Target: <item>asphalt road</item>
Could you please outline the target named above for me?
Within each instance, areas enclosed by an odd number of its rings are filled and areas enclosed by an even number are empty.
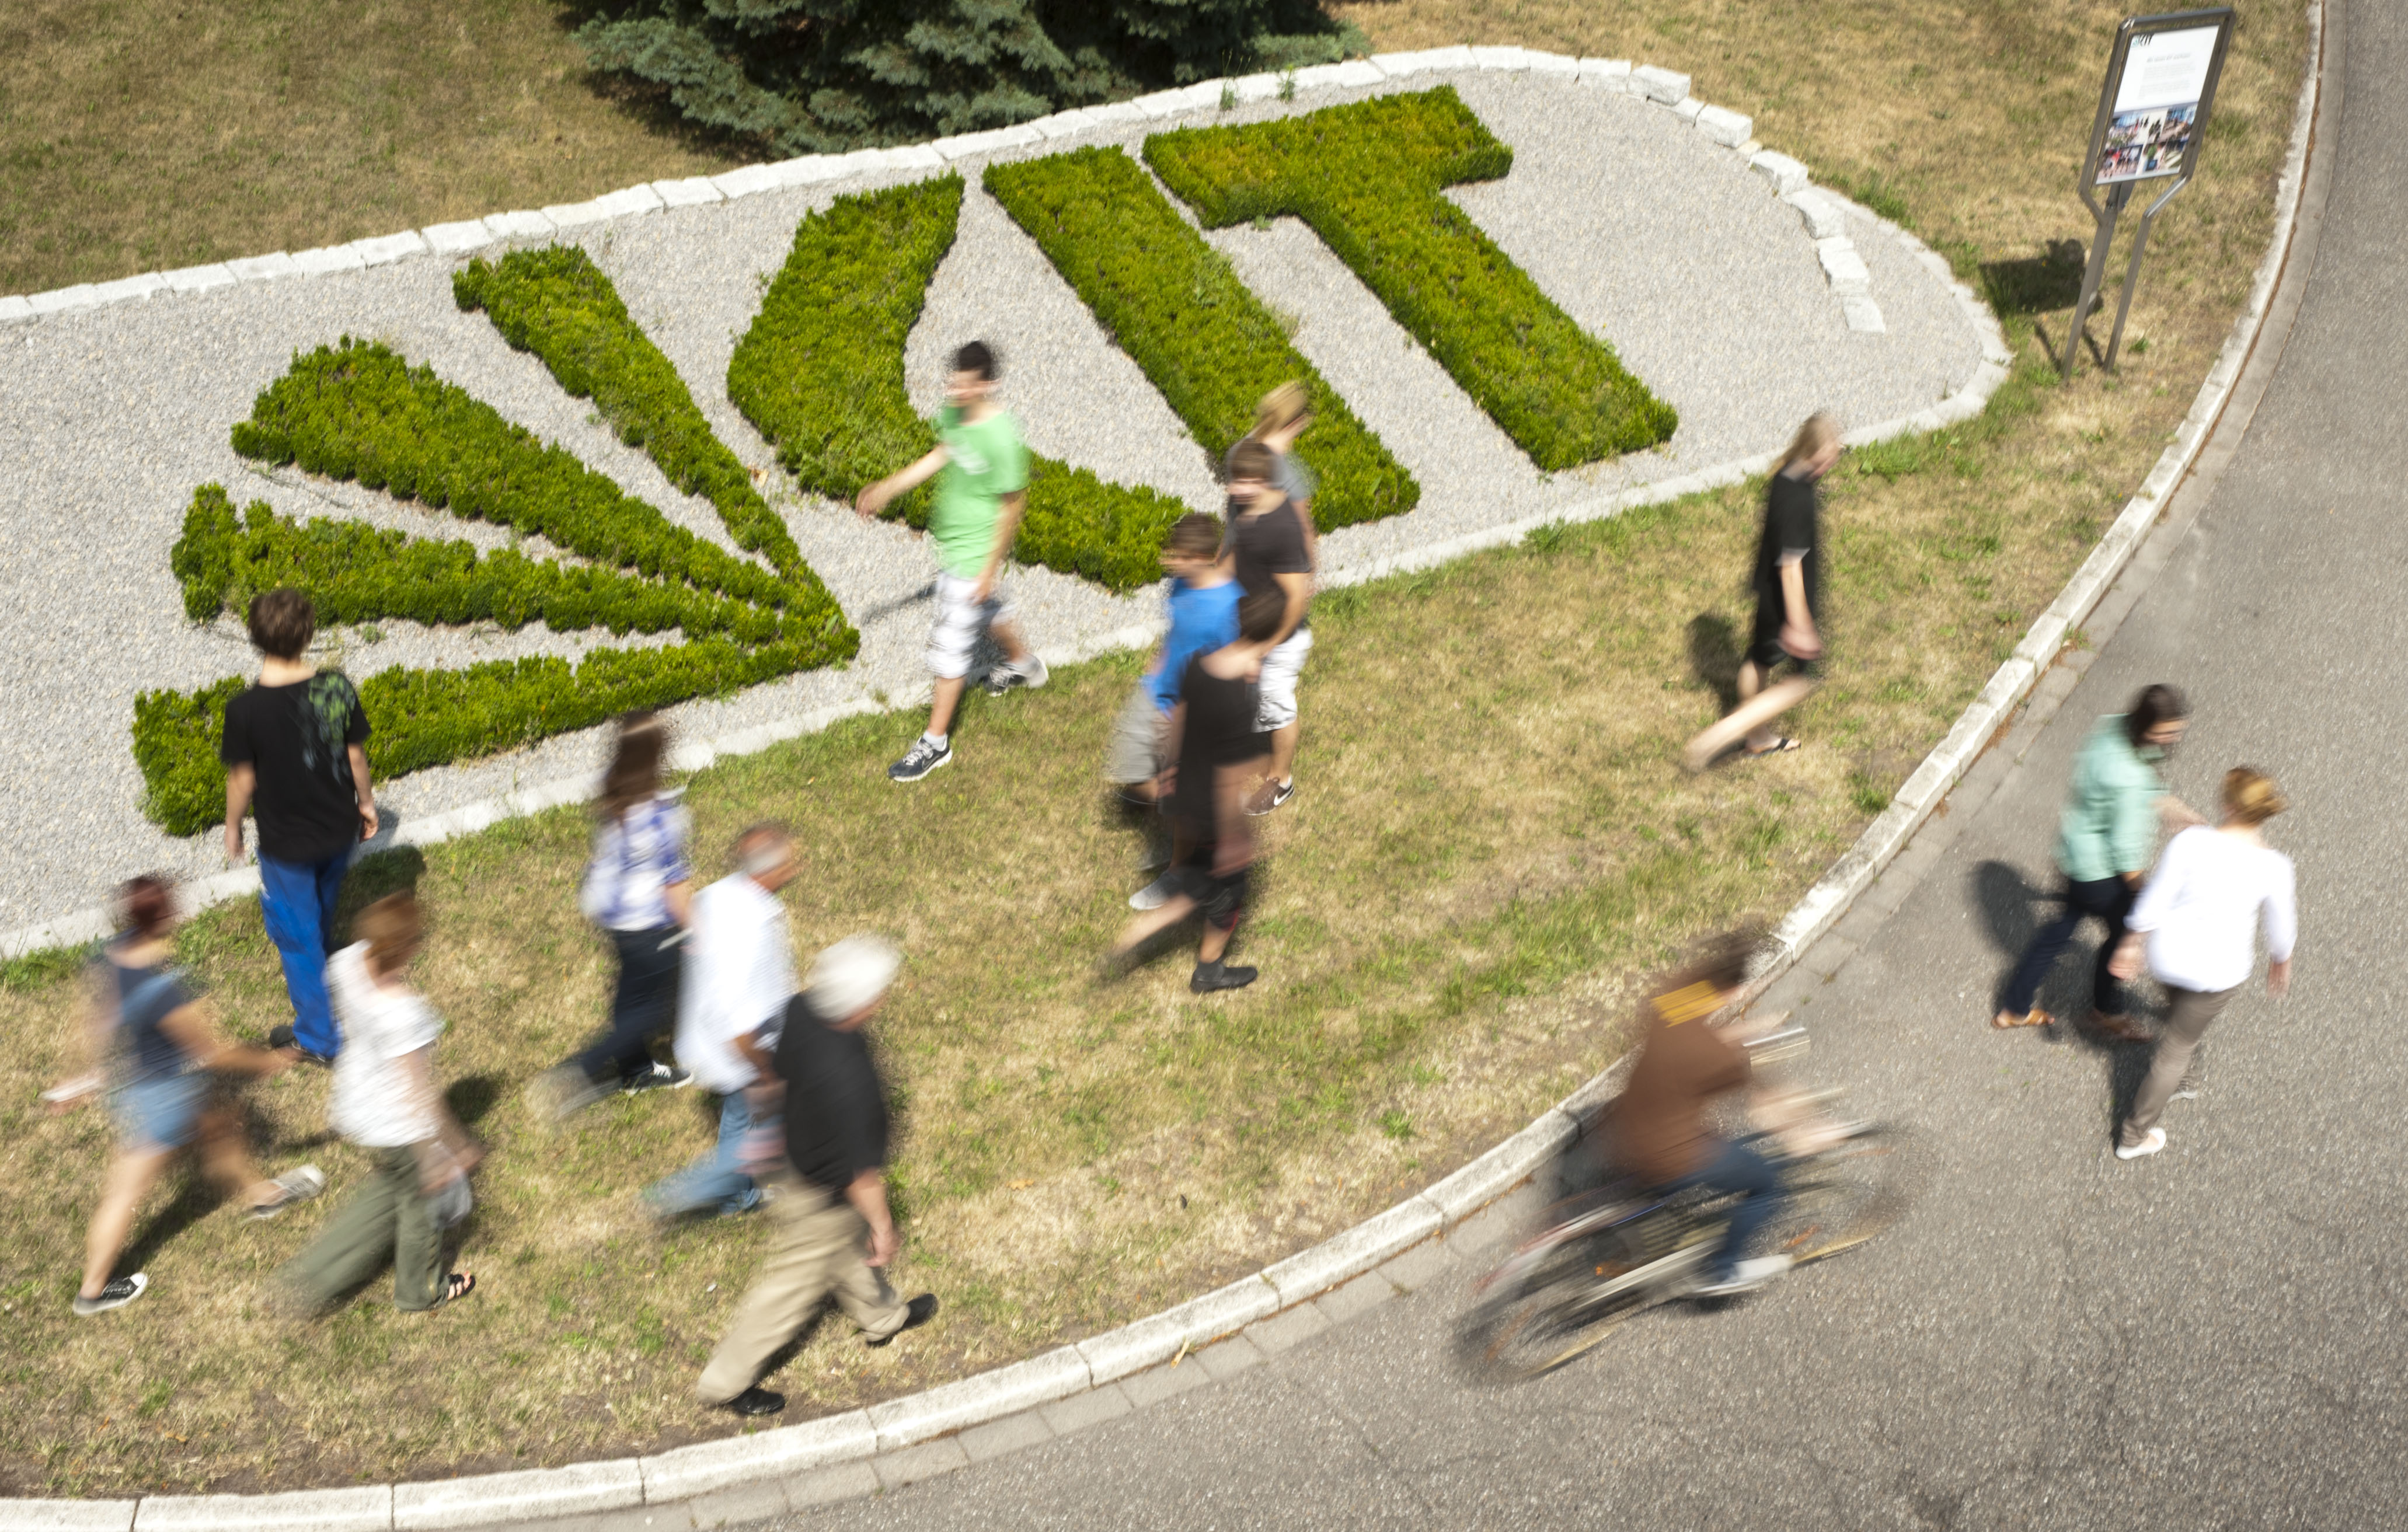
[[[2408,795],[2395,677],[2408,652],[2401,493],[2408,465],[2408,7],[2351,6],[2332,183],[2304,301],[2258,413],[2200,516],[2022,762],[1985,801],[1947,822],[1945,852],[1811,1004],[1816,1078],[1848,1085],[1855,1109],[1918,1125],[1931,1141],[1933,1185],[1909,1222],[1869,1248],[1796,1275],[1734,1311],[1656,1313],[1552,1378],[1502,1393],[1466,1385],[1444,1353],[1463,1283],[1442,1281],[1230,1378],[1046,1445],[801,1518],[811,1527],[1645,1526],[1807,1528],[2376,1527],[2408,1525],[2408,1334],[2398,1103],[2408,1048],[2402,1024],[2397,808]],[[2128,1166],[2107,1153],[2112,1089],[2142,1063],[2078,1038],[1986,1028],[1996,984],[2035,917],[2066,771],[2089,722],[2157,679],[2191,693],[2198,721],[2171,774],[2184,797],[2208,805],[2223,768],[2245,761],[2274,772],[2297,805],[2271,838],[2299,862],[2303,933],[2293,995],[2276,1004],[2254,981],[2211,1034],[2205,1097],[2172,1108],[2167,1153]],[[2069,958],[2043,999],[2079,1012],[2079,964]]]

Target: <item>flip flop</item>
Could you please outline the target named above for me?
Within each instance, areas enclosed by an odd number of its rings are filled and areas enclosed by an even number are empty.
[[[2025,1027],[2052,1025],[2056,1024],[2057,1018],[2044,1010],[2035,1008],[2027,1012],[2023,1019],[2013,1021],[2000,1021],[1995,1013],[1990,1023],[1994,1029],[2014,1029]]]
[[[1761,750],[1747,750],[1742,752],[1749,759],[1797,751],[1801,748],[1800,742],[1794,737],[1781,737],[1772,744]]]

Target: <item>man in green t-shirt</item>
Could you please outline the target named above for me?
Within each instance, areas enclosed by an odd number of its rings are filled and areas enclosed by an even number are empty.
[[[1007,653],[1006,663],[988,674],[991,692],[1044,685],[1048,668],[1025,643],[997,584],[1025,508],[1028,456],[1013,417],[993,400],[999,374],[993,352],[982,341],[961,346],[953,356],[946,406],[933,422],[940,444],[911,465],[864,489],[855,505],[860,515],[871,519],[894,500],[939,474],[927,529],[937,546],[939,566],[935,587],[937,609],[927,657],[936,683],[927,730],[887,773],[896,782],[915,781],[951,760],[949,731],[961,698],[978,639],[989,634]]]

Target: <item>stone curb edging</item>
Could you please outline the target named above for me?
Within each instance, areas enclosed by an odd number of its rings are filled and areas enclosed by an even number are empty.
[[[672,1450],[652,1456],[438,1482],[265,1496],[159,1496],[92,1501],[26,1499],[0,1502],[0,1527],[59,1532],[164,1532],[177,1528],[388,1529],[453,1527],[661,1505],[921,1445],[1117,1382],[1317,1298],[1447,1234],[1516,1187],[1578,1134],[1586,1112],[1619,1091],[1626,1057],[1480,1158],[1397,1206],[1235,1284],[1095,1338],[920,1394],[800,1425]],[[2309,61],[2277,193],[2275,227],[2245,305],[2181,428],[2091,556],[1872,825],[1782,922],[1756,989],[1769,985],[1847,910],[1998,732],[2071,634],[2116,579],[2205,443],[2256,341],[2292,241],[2323,64],[2323,0],[2310,0]],[[1526,527],[1496,529],[1380,561],[1340,582],[1360,580],[1519,537]],[[1946,424],[1929,409],[1851,439],[1863,439]],[[1995,337],[1997,322],[1961,286]],[[1698,482],[1654,498],[1714,487]]]
[[[1995,316],[1941,256],[1904,228],[1812,181],[1806,165],[1757,144],[1750,118],[1692,98],[1688,75],[1649,64],[1570,57],[1515,48],[1456,46],[1195,85],[1107,107],[1073,109],[1031,123],[915,146],[751,165],[715,177],[651,183],[577,204],[510,212],[290,255],[286,252],[0,300],[0,322],[29,320],[113,302],[367,267],[416,256],[454,257],[512,239],[539,238],[598,222],[895,169],[933,168],[965,157],[1114,126],[1218,108],[1226,84],[1242,105],[1278,97],[1285,77],[1299,90],[1359,87],[1436,71],[1478,69],[1554,76],[1639,98],[1673,112],[1764,178],[1774,195],[1799,212],[1852,330],[1881,332],[1885,328],[1845,221],[1853,215],[1896,241],[1945,282],[1980,340],[1983,362],[1967,384],[1931,408],[1847,434],[1853,446],[1942,427],[1981,414],[2013,361]],[[1509,545],[1542,525],[1600,519],[1770,473],[1778,454],[1767,452],[1328,571],[1320,583],[1332,588],[1434,566],[1482,549]],[[443,842],[498,823],[591,798],[595,782],[579,776],[538,784],[395,824],[356,854]],[[866,694],[716,737],[680,745],[673,765],[698,771],[720,757],[752,754],[881,706]],[[111,933],[113,913],[98,905],[0,933],[0,961],[97,941]],[[249,866],[185,882],[179,889],[189,912],[258,893],[258,869]],[[1154,642],[1161,625],[1142,623],[1086,642],[1045,650],[1048,664],[1068,664]],[[890,702],[896,707],[925,702],[924,690]]]

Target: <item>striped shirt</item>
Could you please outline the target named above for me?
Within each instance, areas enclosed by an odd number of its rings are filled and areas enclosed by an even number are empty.
[[[608,930],[632,932],[666,929],[678,923],[668,908],[664,892],[668,885],[691,881],[693,874],[685,855],[689,819],[675,792],[662,792],[628,809],[622,818],[597,826],[580,895],[580,906],[587,917]]]

